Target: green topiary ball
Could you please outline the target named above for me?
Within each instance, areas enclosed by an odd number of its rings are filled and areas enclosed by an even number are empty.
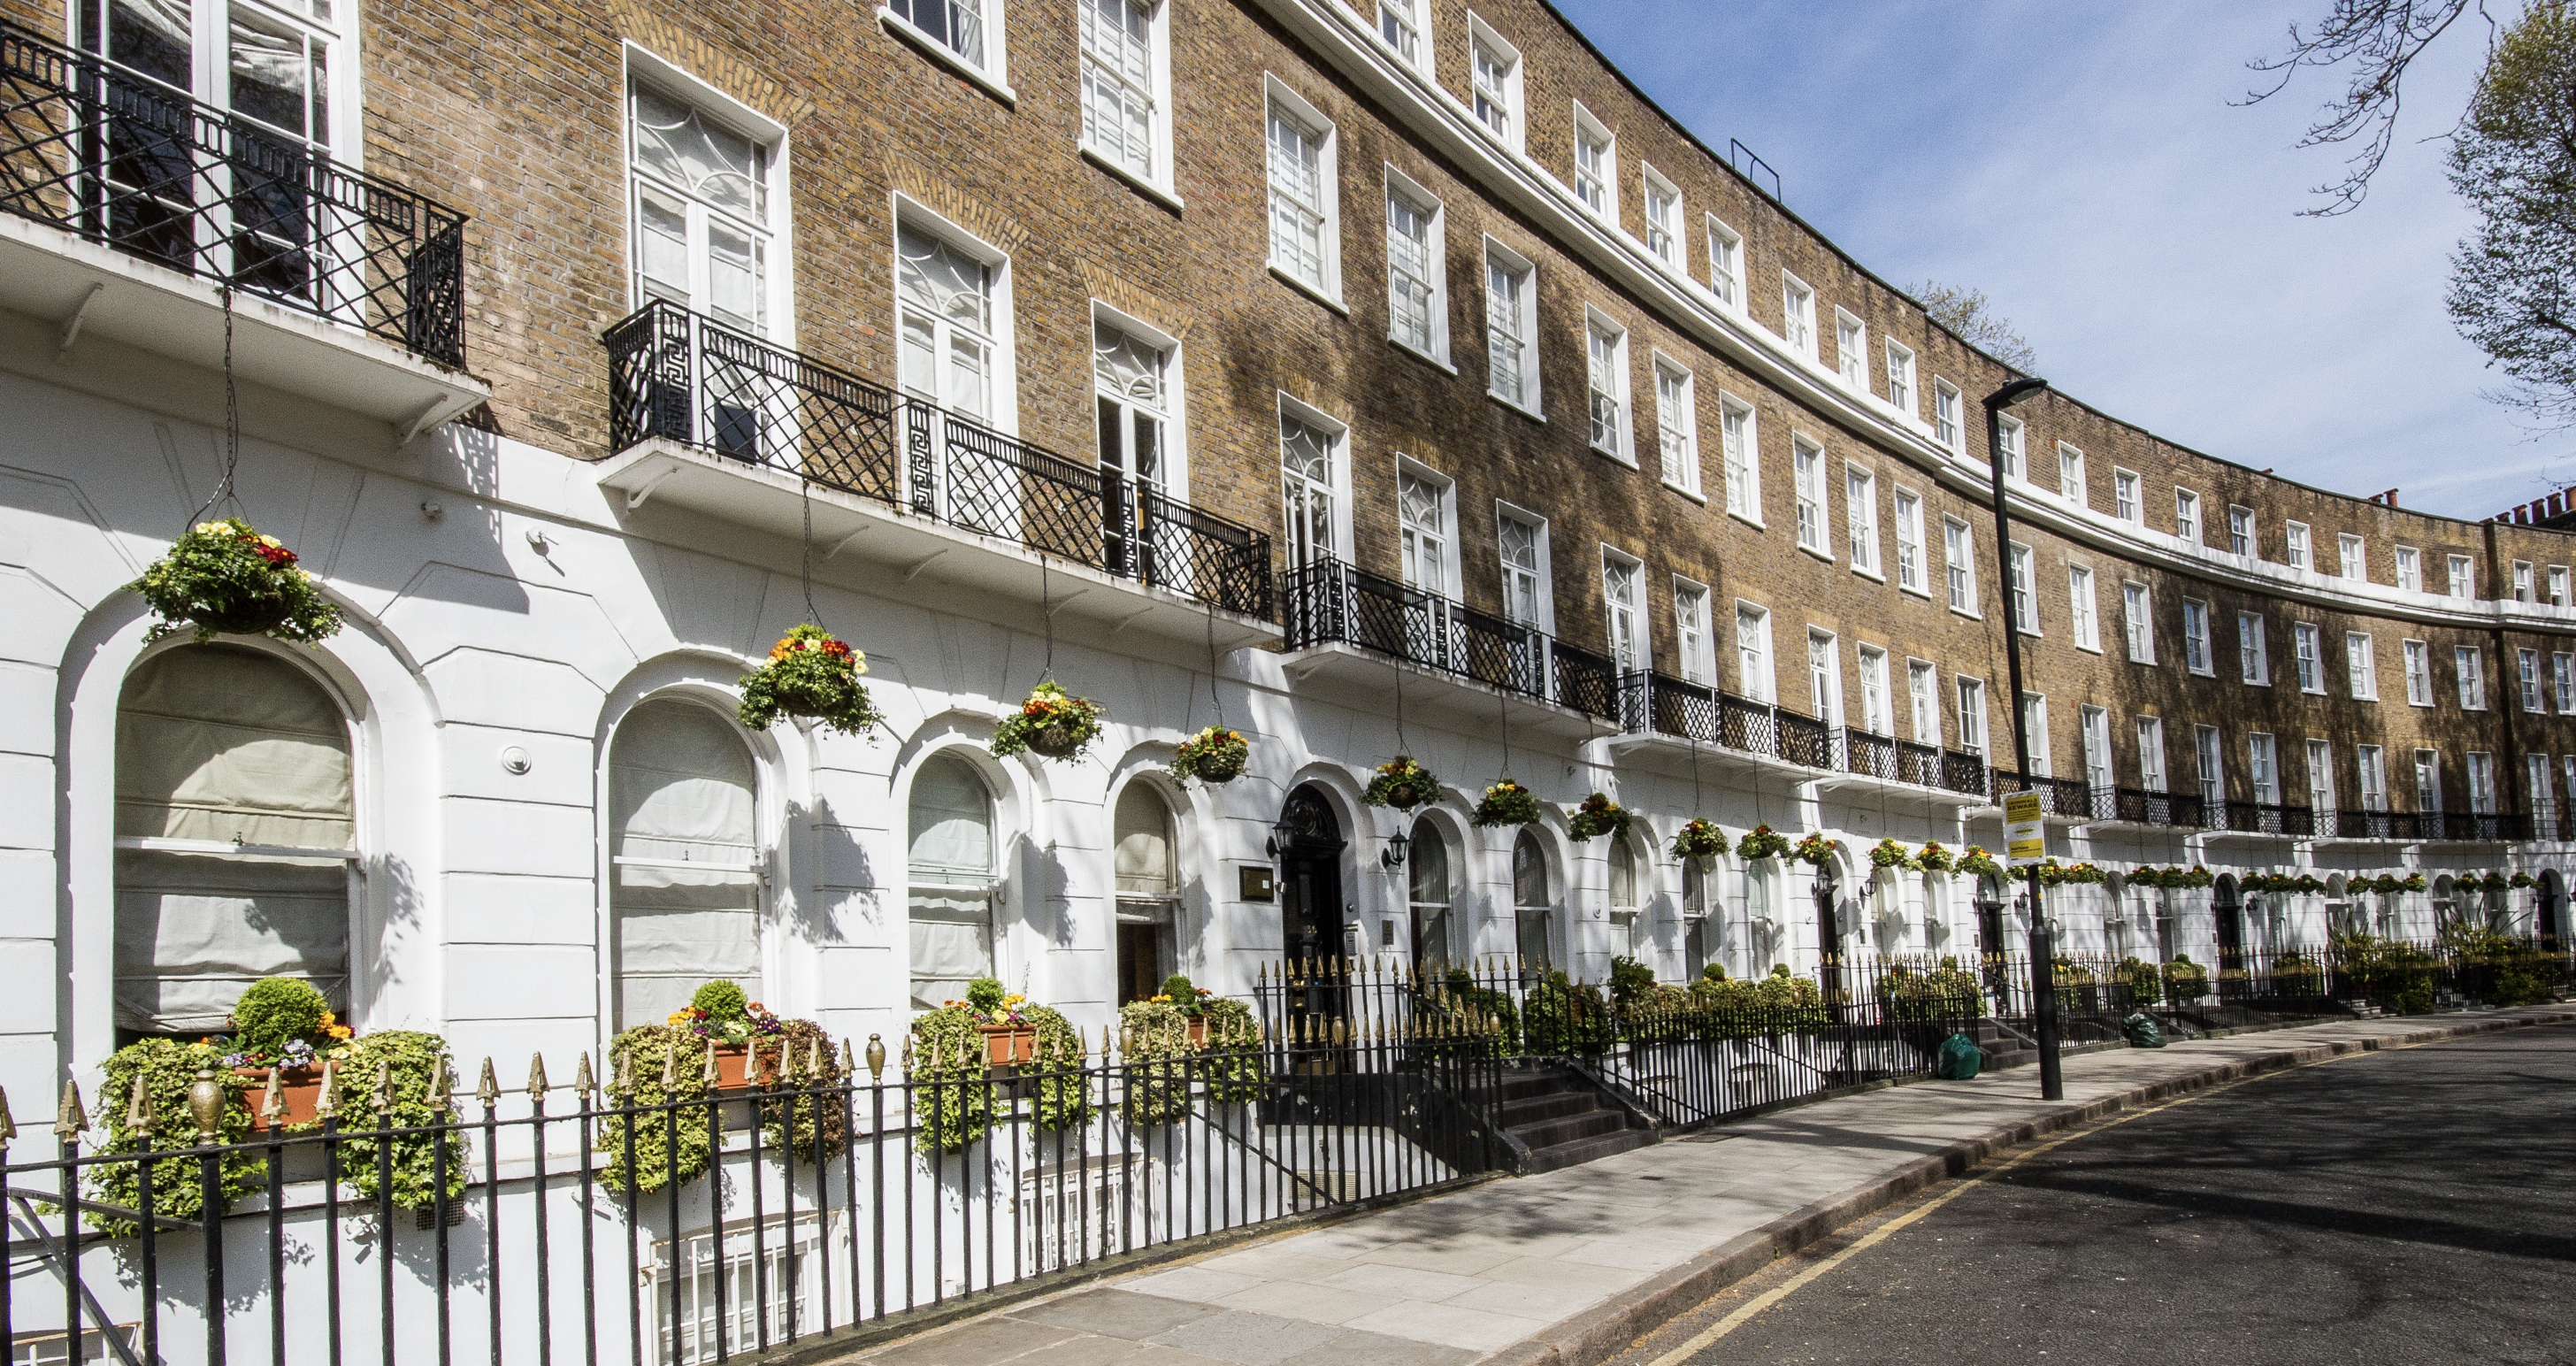
[[[720,979],[703,984],[692,996],[691,1007],[703,1012],[709,1020],[718,1023],[740,1021],[747,1017],[748,998],[745,992],[732,980]]]
[[[1161,993],[1169,998],[1173,1004],[1188,1005],[1196,1000],[1196,987],[1185,974],[1175,973],[1166,978],[1161,986]]]
[[[313,1040],[320,1033],[329,1010],[325,997],[308,980],[280,976],[263,979],[251,985],[233,1008],[232,1017],[237,1042],[244,1052],[279,1054],[292,1042]]]
[[[985,977],[974,979],[968,986],[967,999],[971,1008],[980,1013],[992,1013],[1000,1009],[1008,993],[1002,982],[994,978]]]

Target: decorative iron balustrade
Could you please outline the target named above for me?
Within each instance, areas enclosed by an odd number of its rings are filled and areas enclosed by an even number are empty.
[[[1856,729],[1845,730],[1838,755],[1831,726],[1778,707],[1657,672],[1631,670],[1621,681],[1621,721],[1630,734],[1660,734],[1695,740],[1751,754],[1972,795],[1986,793],[1986,771],[1982,759]]]
[[[2197,829],[2203,825],[2204,816],[2201,800],[2195,795],[2152,791],[2134,788],[2118,788],[2115,795],[2114,814],[2110,819],[2131,823]]]
[[[0,210],[383,339],[445,366],[463,367],[464,215],[382,178],[347,169],[311,142],[208,104],[94,54],[78,52],[12,23],[0,25]]]
[[[1282,577],[1286,644],[1292,650],[1339,642],[1506,691],[1610,719],[1619,717],[1619,700],[1608,661],[1555,640],[1538,630],[1330,558],[1291,569]]]
[[[2491,813],[2443,812],[2439,813],[2419,813],[2423,838],[2457,842],[2500,842],[2531,839],[2532,824],[2526,813]]]
[[[604,337],[610,360],[610,446],[620,452],[651,438],[665,438],[727,459],[790,473],[810,482],[1248,616],[1267,618],[1272,610],[1269,535],[1179,501],[1112,465],[1086,463],[1035,446],[661,300],[612,325]]]
[[[2311,837],[2314,829],[2311,807],[2284,804],[2228,801],[2225,807],[2225,824],[2211,827],[2235,832],[2298,837]]]
[[[1998,769],[1994,771],[1994,799],[1999,803],[2003,796],[2022,791],[2035,791],[2042,797],[2044,810],[2048,815],[2078,821],[2115,819],[2116,806],[2109,789],[2104,789],[2098,802],[2095,790],[2084,779],[2039,777],[2026,780],[2020,773]]]
[[[2319,836],[2337,838],[2411,841],[2421,837],[2418,813],[2377,810],[2360,810],[2347,808],[2331,812],[2331,822],[2325,819],[2329,813],[2319,812]]]

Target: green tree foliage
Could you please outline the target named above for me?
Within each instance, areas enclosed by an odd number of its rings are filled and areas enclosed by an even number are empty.
[[[2576,426],[2576,18],[2563,3],[2536,3],[2498,39],[2446,160],[2454,189],[2478,216],[2478,226],[2453,257],[2453,279],[2446,303],[2454,324],[2512,383],[2495,397],[2551,427]]]

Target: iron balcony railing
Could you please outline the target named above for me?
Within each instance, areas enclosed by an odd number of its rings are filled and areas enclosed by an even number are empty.
[[[2021,774],[1999,769],[1994,771],[1994,797],[1999,803],[2004,795],[2026,790],[2037,791],[2042,797],[2048,815],[2079,821],[2116,819],[2116,805],[2111,788],[2095,789],[2086,780],[2074,778],[2035,777],[2026,782]]]
[[[2115,795],[2114,819],[2127,823],[2190,828],[2200,828],[2204,822],[2202,803],[2195,795],[2130,788],[2118,788]]]
[[[1977,756],[1904,741],[1856,728],[1842,729],[1786,709],[1657,672],[1635,670],[1623,675],[1621,721],[1628,733],[1669,735],[1799,764],[1980,796],[1986,791],[1986,768]]]
[[[374,335],[446,366],[463,367],[464,215],[392,182],[343,167],[313,142],[204,103],[98,55],[77,51],[0,20],[0,209],[119,251]]]
[[[2329,813],[2320,812],[2319,836],[2350,839],[2413,840],[2421,838],[2418,813],[2360,809],[2342,809]]]
[[[2284,804],[2229,801],[2224,806],[2224,824],[2213,823],[2212,827],[2242,833],[2306,837],[2313,835],[2314,827],[2311,808]]]
[[[1619,699],[1613,666],[1606,657],[1573,647],[1542,632],[1331,558],[1290,569],[1283,577],[1286,648],[1293,650],[1333,643],[1348,644],[1434,670],[1607,719],[1619,717]]]
[[[1082,462],[1038,447],[669,303],[654,300],[604,334],[610,360],[610,446],[619,452],[652,438],[670,439],[733,461],[785,471],[807,481],[1255,618],[1271,614],[1270,536],[1180,501],[1114,465]]]

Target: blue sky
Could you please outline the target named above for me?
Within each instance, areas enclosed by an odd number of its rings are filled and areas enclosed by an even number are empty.
[[[1662,106],[1720,152],[1738,137],[1779,171],[1785,203],[1900,288],[1926,278],[1983,289],[2039,352],[2042,374],[2082,400],[2186,446],[2354,495],[2399,487],[2404,506],[2479,518],[2576,479],[2576,436],[2532,437],[2511,413],[2481,396],[2498,381],[2450,324],[2442,304],[2450,253],[2471,224],[2442,177],[2440,135],[2457,118],[2483,53],[2484,29],[2457,28],[2410,75],[2399,144],[2363,208],[2339,219],[2299,218],[2312,186],[2341,174],[2335,149],[2293,150],[2311,112],[2341,85],[2307,72],[2286,95],[2254,108],[2230,107],[2255,79],[2245,60],[2282,50],[2287,23],[2312,20],[2328,0],[2169,0],[2151,5],[1888,0],[1884,3],[1655,3],[1650,0],[1557,0],[1579,27]]]

